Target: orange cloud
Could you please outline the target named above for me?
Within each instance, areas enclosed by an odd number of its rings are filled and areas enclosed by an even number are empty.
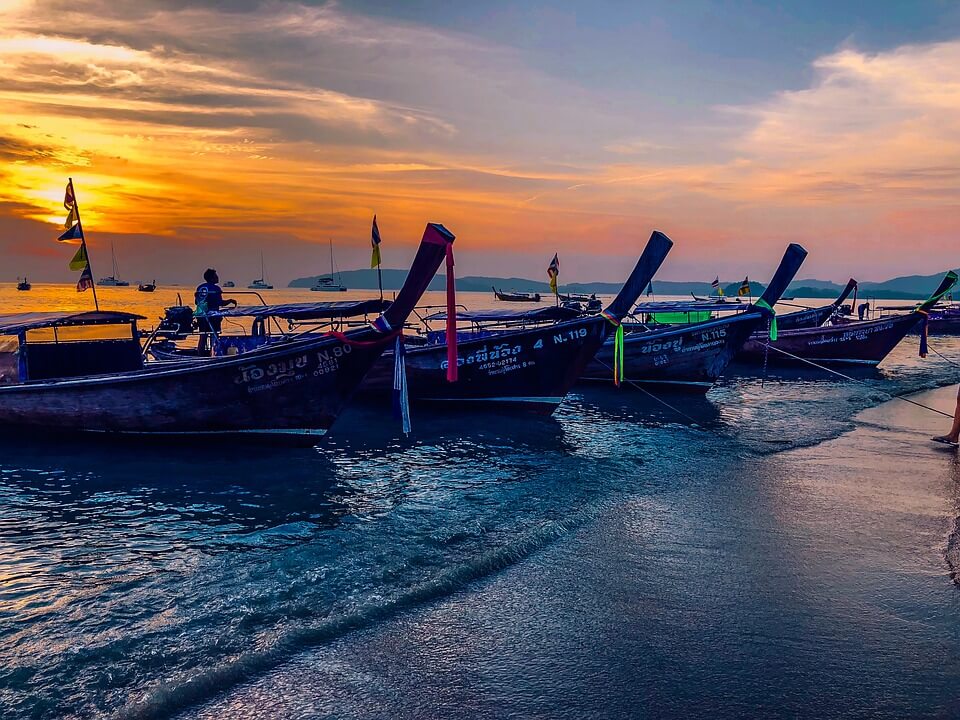
[[[751,272],[769,266],[787,240],[798,240],[811,247],[810,272],[836,277],[890,272],[892,265],[911,257],[911,270],[932,271],[957,262],[945,243],[959,230],[955,202],[960,163],[960,41],[902,47],[872,55],[846,48],[816,60],[810,88],[774,93],[755,106],[714,108],[716,123],[730,129],[693,145],[626,132],[634,122],[626,107],[612,108],[592,90],[532,70],[514,50],[435,29],[349,14],[334,4],[316,8],[289,4],[232,13],[201,6],[173,10],[148,2],[134,5],[95,3],[0,2],[0,99],[6,108],[0,131],[0,200],[10,215],[48,223],[59,221],[64,178],[74,175],[88,226],[109,234],[195,241],[242,237],[247,244],[281,236],[307,243],[334,237],[345,246],[343,265],[365,262],[369,219],[375,211],[392,237],[410,247],[425,220],[443,220],[456,230],[475,272],[515,271],[509,258],[561,252],[626,261],[638,242],[659,226],[679,241],[665,274],[671,277]],[[912,228],[924,233],[905,247],[902,236]],[[291,259],[288,274],[301,270]]]

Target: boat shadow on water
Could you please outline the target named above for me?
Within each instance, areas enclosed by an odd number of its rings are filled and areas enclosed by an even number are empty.
[[[576,392],[570,394],[561,409],[561,416],[581,415],[593,422],[601,422],[605,419],[631,422],[646,427],[659,427],[667,424],[694,427],[716,427],[721,421],[720,408],[706,395],[681,392],[659,392],[628,387],[617,388],[612,385],[580,385]]]
[[[848,378],[859,381],[883,380],[888,376],[883,369],[876,366],[858,365],[846,365],[838,367],[790,366],[769,366],[765,368],[754,364],[734,361],[728,367],[720,383],[728,382],[736,378],[745,378],[755,380],[766,380],[772,382],[800,382],[823,383],[849,382]]]

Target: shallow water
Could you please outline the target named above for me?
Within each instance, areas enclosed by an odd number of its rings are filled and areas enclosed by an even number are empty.
[[[827,522],[834,508],[815,493],[817,478],[830,478],[831,439],[859,425],[855,415],[895,394],[956,382],[959,368],[935,356],[919,362],[916,338],[908,338],[881,368],[852,383],[816,373],[731,376],[704,398],[662,397],[662,402],[633,391],[578,389],[551,419],[530,420],[502,415],[429,415],[415,411],[411,438],[380,408],[353,406],[317,448],[301,449],[218,442],[203,446],[0,440],[0,706],[10,718],[121,716],[369,716],[582,715],[686,714],[705,700],[696,683],[723,690],[720,716],[754,711],[775,680],[797,707],[833,673],[850,673],[849,628],[865,585],[896,576],[884,599],[905,613],[903,633],[932,613],[943,636],[908,650],[958,654],[960,622],[943,624],[943,604],[956,603],[942,546],[932,547],[915,568],[885,550],[882,526],[872,547],[856,528]],[[957,666],[904,662],[889,623],[877,621],[858,658],[872,692],[883,692],[883,674],[910,670],[917,679],[898,681],[897,706],[919,712],[941,707],[945,673]],[[960,363],[960,341],[934,338],[933,347]],[[856,690],[841,676],[829,686],[837,704]],[[895,533],[931,532],[910,514]],[[818,521],[832,533],[819,537]]]

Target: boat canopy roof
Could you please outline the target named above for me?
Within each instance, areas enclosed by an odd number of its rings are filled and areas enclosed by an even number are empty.
[[[245,306],[222,310],[210,314],[222,317],[277,317],[287,320],[314,320],[358,316],[375,313],[379,314],[390,305],[389,301],[375,299],[373,300],[316,302],[312,303],[297,303],[277,305]]]
[[[145,318],[140,315],[124,312],[100,311],[77,312],[73,311],[58,311],[54,312],[31,312],[12,314],[0,314],[0,335],[15,335],[29,330],[50,327],[119,324],[124,324]]]
[[[571,319],[578,317],[582,314],[579,310],[567,307],[550,306],[527,310],[501,309],[472,311],[458,311],[457,319],[466,321],[481,322],[526,322],[559,321]],[[446,320],[447,314],[444,310],[427,316],[423,319],[429,321],[437,321]]]
[[[743,312],[752,306],[749,302],[730,301],[726,302],[689,301],[663,301],[639,303],[634,309],[634,313],[661,313],[684,312]]]

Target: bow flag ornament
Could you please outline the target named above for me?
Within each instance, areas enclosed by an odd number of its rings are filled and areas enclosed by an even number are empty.
[[[553,293],[558,296],[558,286],[557,281],[559,273],[559,263],[558,256],[556,253],[547,270],[548,277],[550,278],[550,288]]]

